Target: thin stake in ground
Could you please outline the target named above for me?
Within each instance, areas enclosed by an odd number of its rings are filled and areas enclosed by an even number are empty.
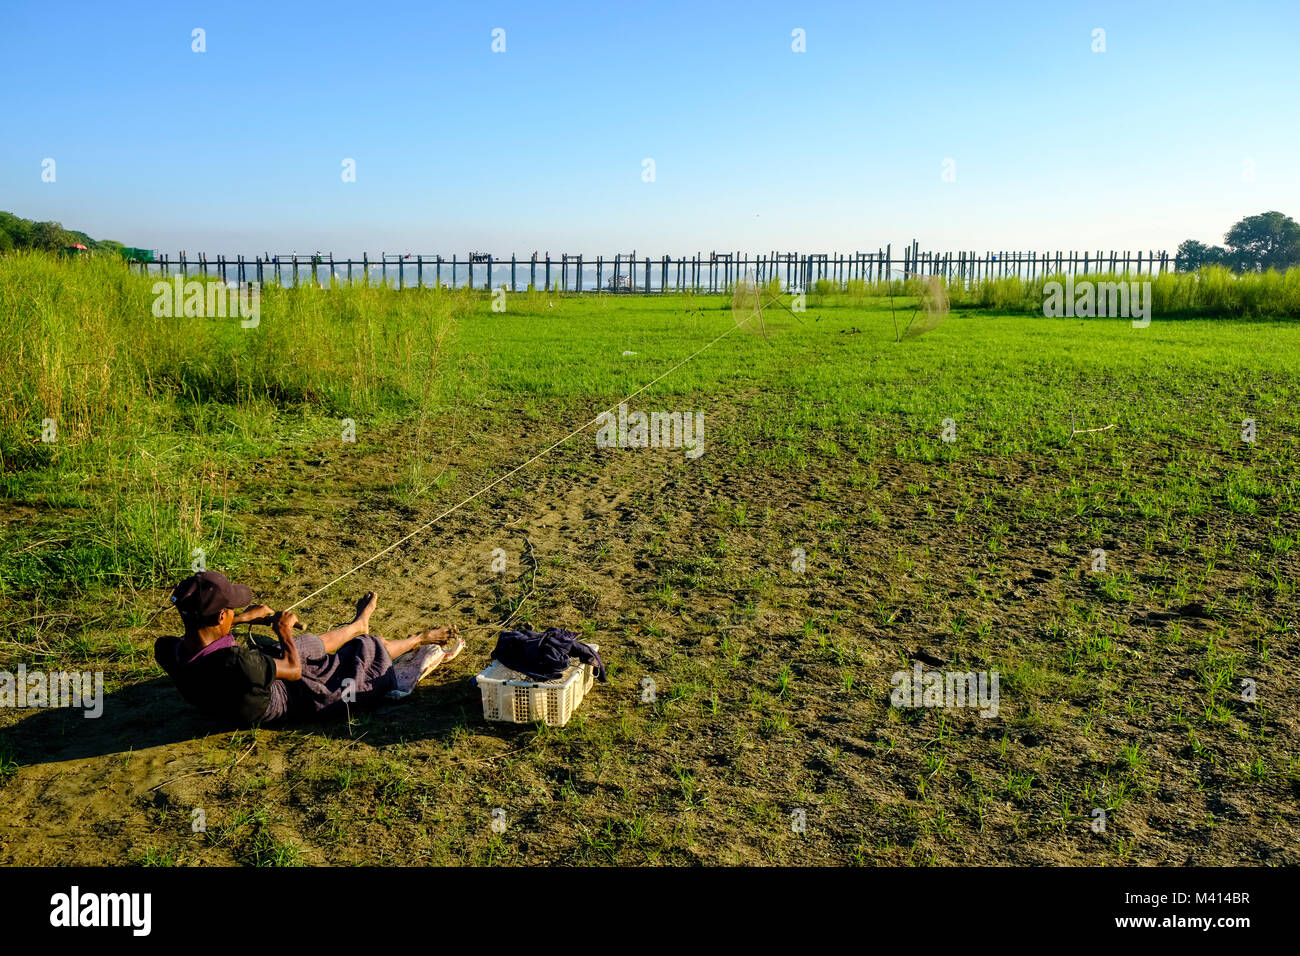
[[[1102,427],[1086,429],[1078,429],[1074,412],[1072,410],[1072,427],[1070,436],[1067,439],[1067,444],[1077,434],[1100,432],[1108,430],[1116,427],[1118,423],[1112,423]]]

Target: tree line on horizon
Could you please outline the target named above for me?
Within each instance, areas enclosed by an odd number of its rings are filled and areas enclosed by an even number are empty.
[[[53,221],[36,221],[25,219],[6,211],[0,211],[0,255],[13,251],[30,250],[53,252],[57,253],[78,244],[84,245],[90,250],[105,251],[115,253],[123,249],[123,244],[113,240],[95,240],[83,232],[64,228],[61,223]]]
[[[1208,245],[1200,241],[1189,239],[1180,244],[1176,252],[1179,271],[1193,271],[1204,266],[1219,265],[1237,272],[1260,272],[1274,269],[1280,272],[1300,264],[1300,223],[1278,211],[1270,211],[1240,219],[1224,236],[1225,246]]]

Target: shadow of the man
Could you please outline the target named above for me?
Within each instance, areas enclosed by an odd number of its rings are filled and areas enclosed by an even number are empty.
[[[105,694],[101,716],[89,718],[78,708],[35,709],[27,716],[0,731],[0,744],[19,767],[127,753],[248,728],[201,714],[183,699],[168,677],[159,677]],[[403,701],[384,701],[307,721],[265,726],[262,732],[295,731],[342,739],[354,739],[362,732],[373,747],[442,737],[459,727],[476,725],[479,732],[511,739],[517,730],[532,730],[532,725],[482,724],[477,692],[466,679],[456,678],[439,684],[425,684]]]
[[[60,762],[141,750],[205,736],[234,728],[197,712],[181,698],[168,678],[160,677],[141,683],[133,684],[104,695],[101,714],[96,717],[88,717],[82,708],[33,709],[29,715],[0,731],[0,740],[6,747],[12,760],[20,766]]]

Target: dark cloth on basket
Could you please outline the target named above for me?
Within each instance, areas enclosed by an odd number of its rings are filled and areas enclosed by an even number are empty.
[[[491,656],[507,667],[538,681],[547,682],[559,679],[569,666],[571,657],[576,657],[581,661],[592,666],[598,679],[603,682],[607,681],[606,670],[598,654],[592,647],[578,640],[575,632],[557,628],[550,628],[542,632],[527,630],[501,632]]]

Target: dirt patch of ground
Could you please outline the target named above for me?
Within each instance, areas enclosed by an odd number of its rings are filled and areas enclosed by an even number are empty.
[[[1208,512],[1183,540],[1143,539],[1152,526],[1137,512],[1120,514],[1103,540],[1090,540],[1090,513],[1071,513],[1067,489],[1077,477],[1049,456],[926,462],[884,459],[872,471],[841,457],[786,471],[741,468],[723,444],[694,462],[677,450],[599,450],[586,434],[301,608],[314,631],[339,623],[365,588],[382,595],[373,630],[388,638],[455,619],[468,633],[470,649],[406,701],[327,726],[231,732],[190,714],[163,677],[115,689],[98,721],[61,711],[27,715],[1,730],[13,764],[3,781],[0,863],[105,863],[890,863],[1250,865],[1298,863],[1297,709],[1284,676],[1297,667],[1293,606],[1252,573],[1251,555],[1266,550],[1271,529],[1264,517]],[[242,482],[258,561],[248,577],[259,599],[283,607],[440,513],[458,493],[402,503],[392,486],[411,458],[410,429],[396,428],[347,448],[325,442],[291,458],[262,461]],[[486,724],[468,678],[486,664],[496,629],[513,619],[573,628],[599,644],[610,671],[566,729]],[[943,671],[999,671],[999,713],[890,706],[891,676],[916,664]],[[467,489],[479,487],[537,450],[537,437],[490,432],[434,456]],[[759,393],[722,401],[739,435],[765,405]],[[149,627],[130,637],[143,650],[165,629]],[[1093,571],[1094,548],[1104,550],[1110,570]],[[1243,700],[1240,681],[1254,681],[1259,698]],[[506,572],[492,571],[495,548],[506,553]]]

